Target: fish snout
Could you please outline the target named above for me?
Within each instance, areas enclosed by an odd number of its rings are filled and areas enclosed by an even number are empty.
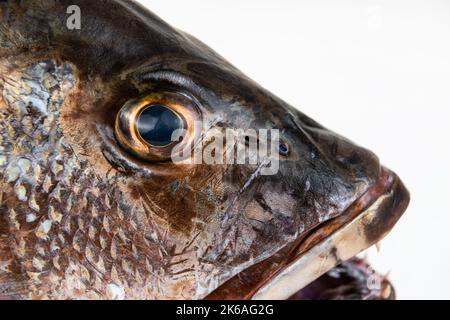
[[[290,154],[285,156],[281,155],[280,170],[285,182],[302,204],[301,212],[313,210],[312,215],[317,215],[317,221],[322,221],[339,215],[352,203],[366,192],[378,180],[381,170],[380,162],[377,156],[372,152],[322,126],[299,111],[294,110],[286,113],[281,120],[283,129],[280,135],[280,146],[286,144]]]
[[[267,181],[253,197],[272,217],[268,224],[277,225],[275,229],[265,228],[271,231],[271,245],[276,242],[280,246],[279,250],[268,258],[241,272],[241,276],[232,278],[211,294],[208,298],[286,299],[307,286],[329,270],[349,259],[381,240],[394,226],[402,215],[409,203],[409,194],[402,182],[396,174],[381,165],[378,158],[374,153],[327,129],[298,112],[296,115],[289,111],[281,120],[280,146],[286,143],[289,153],[281,156],[279,173],[272,177],[266,177]],[[239,294],[231,293],[235,286],[243,288]],[[245,208],[256,216],[252,206]],[[264,247],[264,241],[259,240],[259,248]]]

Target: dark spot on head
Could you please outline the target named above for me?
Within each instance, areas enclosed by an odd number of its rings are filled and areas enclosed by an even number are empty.
[[[289,147],[284,141],[280,141],[278,148],[278,150],[279,154],[283,156],[287,156],[289,153]]]

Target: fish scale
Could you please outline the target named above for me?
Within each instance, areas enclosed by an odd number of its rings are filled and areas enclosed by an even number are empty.
[[[27,287],[29,298],[64,298],[68,297],[89,298],[97,298],[108,291],[105,284],[109,279],[119,286],[131,288],[143,282],[142,276],[146,271],[138,272],[142,264],[135,263],[133,259],[145,257],[137,246],[127,244],[128,238],[115,220],[120,221],[131,214],[131,210],[114,210],[118,203],[107,194],[101,197],[99,190],[107,187],[112,195],[120,195],[104,181],[93,179],[94,173],[83,165],[66,145],[57,124],[61,105],[75,83],[69,64],[59,65],[52,61],[45,61],[24,69],[23,76],[25,84],[34,83],[24,89],[10,86],[19,81],[5,81],[3,85],[3,95],[8,105],[2,111],[1,150],[0,159],[2,159],[0,181],[3,190],[14,187],[17,200],[4,201],[1,214],[8,216],[8,224],[18,233],[12,234],[17,261],[32,261],[22,265],[23,271],[32,280]],[[38,97],[33,90],[47,90],[48,94],[41,94],[40,98],[44,99],[36,111],[32,102],[27,106],[29,112],[24,111],[24,107],[16,103],[15,94],[30,94]],[[128,261],[117,254],[121,247],[131,247],[135,254]],[[69,259],[71,249],[84,256],[85,263]],[[24,159],[31,162],[32,169],[23,170],[19,163]],[[17,119],[26,119],[31,126],[18,125]],[[148,287],[154,287],[153,278],[144,280],[149,282]],[[86,212],[98,212],[98,215],[82,214]],[[21,141],[19,146],[14,146],[13,141]],[[24,216],[19,216],[16,212],[28,213]],[[54,296],[49,296],[48,292],[59,293]],[[47,73],[46,69],[54,69],[53,73]],[[50,201],[45,200],[48,192]],[[50,77],[56,81],[48,82]],[[70,166],[70,171],[63,165]],[[89,289],[92,283],[94,289]]]

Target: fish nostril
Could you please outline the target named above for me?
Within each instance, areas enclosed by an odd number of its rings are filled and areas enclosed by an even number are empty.
[[[245,136],[245,142],[246,146],[249,146],[250,142],[250,137],[249,136]]]
[[[287,156],[289,153],[289,147],[285,142],[281,141],[280,142],[278,148],[278,150],[279,154],[283,156]]]

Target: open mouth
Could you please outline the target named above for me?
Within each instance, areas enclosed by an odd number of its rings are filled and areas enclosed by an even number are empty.
[[[346,290],[356,298],[373,298],[388,299],[394,296],[392,288],[386,280],[374,273],[366,263],[354,257],[359,253],[377,243],[390,231],[406,209],[409,203],[409,194],[401,181],[396,174],[382,166],[377,182],[372,186],[340,216],[325,222],[299,237],[295,242],[287,246],[271,257],[245,270],[226,282],[206,298],[210,299],[274,299],[279,300],[291,298],[298,299],[330,299],[349,296],[341,292]],[[379,286],[375,295],[369,284],[370,280],[378,280]]]

